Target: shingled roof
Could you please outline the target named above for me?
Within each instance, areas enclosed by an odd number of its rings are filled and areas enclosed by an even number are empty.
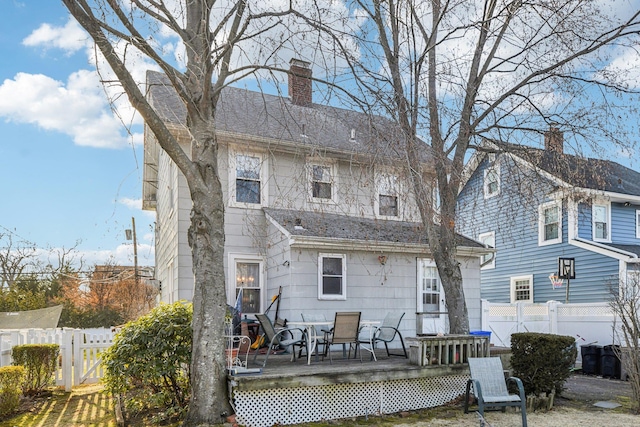
[[[506,152],[513,153],[537,168],[550,174],[566,183],[575,187],[636,196],[640,196],[640,173],[613,161],[588,158],[514,144],[500,143],[499,147]]]
[[[392,243],[428,245],[427,238],[421,223],[377,219],[306,211],[263,208],[266,213],[292,236],[298,236],[322,238],[347,239],[368,242],[372,244],[385,244]],[[456,235],[456,246],[472,248],[485,248],[478,242],[460,235]]]
[[[287,97],[276,96],[234,87],[226,87],[222,89],[216,114],[216,130],[275,141],[283,141],[313,150],[332,151],[366,155],[374,158],[381,157],[404,158],[404,137],[399,127],[388,118],[340,108],[313,103],[307,106],[296,105]],[[164,121],[174,125],[184,125],[186,121],[186,108],[164,74],[152,71],[147,71],[148,98]],[[423,152],[423,160],[428,162],[430,149],[426,143]]]

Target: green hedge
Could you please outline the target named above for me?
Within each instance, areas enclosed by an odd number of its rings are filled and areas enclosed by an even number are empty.
[[[26,373],[24,367],[20,366],[5,366],[0,368],[0,417],[11,414],[13,412],[18,408],[20,402],[20,398],[22,394],[22,386]]]
[[[128,413],[135,415],[149,410],[160,411],[162,419],[179,419],[185,412],[190,398],[189,371],[191,355],[192,335],[192,305],[179,302],[173,304],[162,304],[146,315],[126,324],[115,336],[113,344],[103,354],[102,362],[105,369],[105,374],[102,380],[107,391],[121,397]]]
[[[562,390],[565,381],[571,374],[571,368],[574,364],[577,356],[577,351],[574,337],[540,333],[516,333],[511,335],[511,347],[512,351],[511,364],[513,375],[521,379],[527,394],[539,395],[543,393],[550,393],[555,390],[558,395]]]
[[[42,392],[50,385],[54,385],[59,352],[59,344],[26,344],[14,346],[12,349],[13,364],[24,367],[26,371],[26,376],[23,387],[23,393],[26,395],[36,395]]]

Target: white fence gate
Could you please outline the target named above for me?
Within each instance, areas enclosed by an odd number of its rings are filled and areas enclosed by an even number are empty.
[[[72,386],[87,383],[94,383],[99,381],[103,374],[103,370],[100,362],[102,352],[112,344],[113,334],[109,328],[83,329],[61,328],[63,329],[46,329],[0,330],[0,366],[10,365],[12,361],[11,356],[11,348],[16,345],[27,344],[33,344],[52,343],[60,345],[60,363],[59,368],[56,372],[56,386],[64,386],[66,391],[71,391]]]
[[[580,345],[597,344],[602,345],[621,344],[615,331],[616,318],[608,303],[574,304],[576,303],[565,304],[555,301],[550,301],[546,303],[492,303],[482,300],[482,330],[491,331],[491,343],[497,346],[511,347],[511,334],[519,332],[537,332],[573,336],[576,340],[580,360]]]

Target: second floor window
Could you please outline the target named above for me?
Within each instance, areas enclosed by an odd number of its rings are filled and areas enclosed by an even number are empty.
[[[254,156],[237,154],[235,158],[236,168],[236,176],[235,201],[239,203],[256,204],[261,204],[261,158]]]
[[[318,165],[311,165],[311,193],[313,199],[319,199],[328,200],[332,199],[332,191],[333,183],[332,170],[330,166]]]
[[[596,241],[610,241],[610,221],[609,206],[602,204],[594,204],[592,208],[592,216],[593,238]]]
[[[395,217],[399,216],[399,201],[398,196],[399,192],[398,187],[398,180],[396,176],[388,174],[379,174],[377,178],[377,185],[378,195],[377,206],[378,210],[377,215],[382,216]]]
[[[561,217],[561,204],[557,202],[550,202],[540,206],[539,211],[539,244],[542,245],[557,243],[562,242]]]
[[[640,210],[636,210],[636,238],[640,238]]]

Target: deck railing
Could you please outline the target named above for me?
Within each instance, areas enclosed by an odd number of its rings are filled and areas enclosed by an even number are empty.
[[[468,363],[468,357],[489,357],[490,349],[489,336],[467,335],[445,335],[443,336],[423,336],[408,338],[410,350],[410,363],[421,366],[438,365],[455,365]]]

